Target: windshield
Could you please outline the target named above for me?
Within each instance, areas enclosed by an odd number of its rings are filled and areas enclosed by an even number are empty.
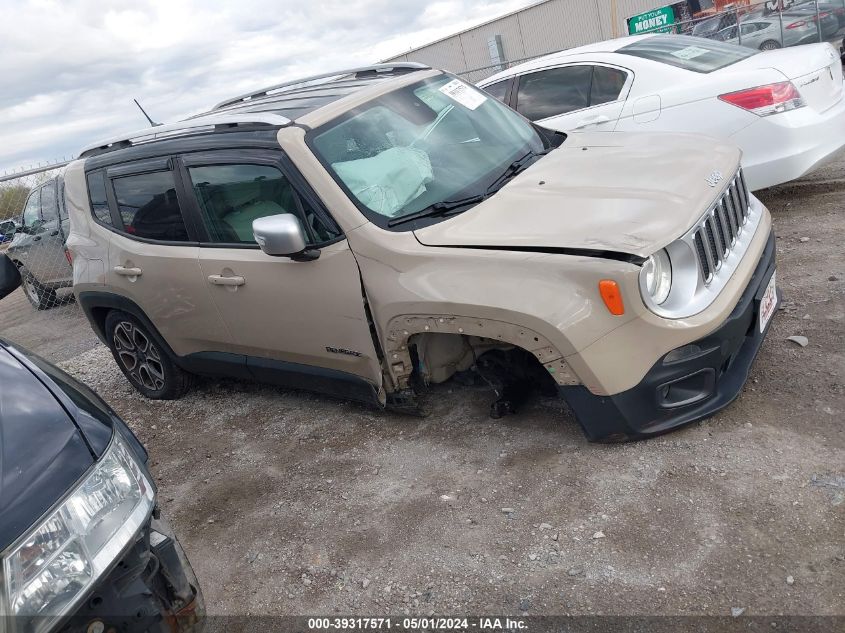
[[[722,69],[757,54],[759,51],[722,42],[696,37],[680,35],[659,35],[637,41],[617,50],[617,53],[627,54],[674,66],[695,72],[706,73]]]
[[[377,98],[317,130],[312,145],[316,154],[368,216],[383,227],[390,220],[418,212],[436,204],[485,194],[514,161],[543,150],[543,141],[528,122],[498,101],[478,89],[450,76],[440,76],[410,85]]]

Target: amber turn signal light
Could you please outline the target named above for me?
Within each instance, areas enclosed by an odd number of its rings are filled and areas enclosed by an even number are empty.
[[[625,311],[621,291],[616,281],[606,279],[599,282],[599,288],[601,296],[609,312],[614,315],[623,315]]]

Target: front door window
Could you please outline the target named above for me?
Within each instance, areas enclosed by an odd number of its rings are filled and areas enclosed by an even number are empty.
[[[203,221],[208,231],[211,242],[225,244],[255,244],[251,223],[256,219],[277,214],[293,214],[299,219],[312,245],[328,241],[339,235],[329,228],[297,194],[288,180],[277,167],[254,164],[227,164],[189,167],[188,171]]]

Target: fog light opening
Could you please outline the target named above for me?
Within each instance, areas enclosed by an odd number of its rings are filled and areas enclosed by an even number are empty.
[[[659,406],[663,408],[674,408],[693,404],[709,398],[715,392],[716,373],[714,368],[705,368],[684,377],[665,383],[657,388],[657,397]]]

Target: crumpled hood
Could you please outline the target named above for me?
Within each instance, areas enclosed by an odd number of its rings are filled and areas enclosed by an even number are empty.
[[[53,506],[93,463],[93,458],[78,429],[63,407],[33,373],[0,344],[0,552],[8,547],[44,513]]]
[[[570,134],[563,145],[537,161],[488,199],[456,217],[416,230],[415,235],[422,244],[432,246],[462,246],[482,248],[557,248],[611,251],[645,257],[665,246],[686,232],[721,192],[738,168],[741,152],[735,145],[692,134],[642,134],[593,132]],[[714,171],[720,171],[724,179],[713,187],[706,181]]]

